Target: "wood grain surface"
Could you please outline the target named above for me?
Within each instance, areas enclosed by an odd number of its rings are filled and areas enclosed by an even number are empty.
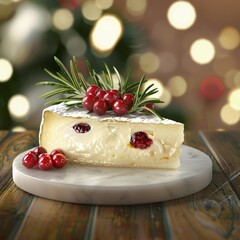
[[[215,132],[185,132],[185,144],[198,149],[209,155],[213,163],[213,179],[209,186],[197,193],[178,199],[170,201],[140,205],[118,206],[102,206],[73,204],[49,200],[34,196],[19,189],[12,181],[12,163],[15,157],[22,152],[33,147],[38,144],[36,131],[28,131],[21,133],[14,133],[7,131],[0,131],[0,239],[100,239],[119,239],[123,240],[134,239],[138,240],[155,239],[240,239],[240,167],[240,132],[227,132],[223,131]]]

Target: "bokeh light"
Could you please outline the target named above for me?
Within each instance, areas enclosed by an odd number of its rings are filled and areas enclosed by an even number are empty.
[[[111,7],[112,7],[114,1],[112,0],[95,0],[96,5],[100,8],[104,10],[109,9]]]
[[[87,49],[87,45],[85,41],[80,35],[76,34],[72,34],[67,40],[66,43],[66,47],[68,52],[70,56],[73,56],[80,57],[84,55]]]
[[[178,97],[182,96],[186,93],[187,89],[187,83],[185,79],[181,76],[177,76],[179,75],[175,76],[174,76],[170,78],[168,83],[168,87],[171,93],[174,97]]]
[[[238,111],[232,108],[230,104],[226,104],[221,108],[220,115],[220,116],[223,122],[229,125],[233,125],[239,122],[240,120],[240,111]]]
[[[123,26],[121,22],[117,17],[113,15],[108,14],[103,16],[96,22],[96,23],[93,28],[90,37],[90,41],[93,48],[97,51],[101,53],[107,53],[113,49],[120,39],[122,35],[123,30]]]
[[[4,59],[0,59],[0,82],[4,82],[8,81],[11,77],[13,73],[13,69],[12,65],[8,60]]]
[[[238,73],[238,70],[233,68],[233,69],[228,70],[224,75],[224,83],[227,88],[231,89],[235,87],[235,83],[234,80],[236,75],[237,77]],[[239,77],[240,77],[240,71],[239,73]]]
[[[30,61],[37,51],[42,47],[39,43],[42,39],[41,36],[47,31],[48,31],[51,25],[51,17],[49,12],[44,8],[29,1],[25,1],[19,5],[14,15],[1,29],[1,38],[0,51],[2,55],[9,60],[16,66],[20,66],[26,62],[26,61]],[[36,47],[37,43],[38,44],[37,49],[31,49]]]
[[[151,52],[146,52],[142,54],[139,59],[139,64],[142,70],[147,73],[152,73],[159,69],[160,63],[160,61],[158,57],[155,53]]]
[[[74,18],[72,12],[70,10],[63,8],[59,8],[61,9],[57,9],[54,13],[52,19],[54,27],[58,29],[59,30],[63,31],[68,29],[71,28],[74,22]]]
[[[95,21],[101,17],[102,13],[102,11],[95,2],[90,0],[91,1],[86,1],[82,6],[81,11],[82,9],[82,13],[85,18],[86,19],[90,21]]]
[[[210,41],[206,39],[199,39],[195,41],[194,41],[190,49],[190,54],[193,60],[194,61],[199,64],[206,64],[212,61],[215,56],[215,48],[211,41]]]
[[[137,0],[139,1],[133,0],[127,0],[126,2],[127,10],[131,15],[136,16],[140,16],[144,14],[147,6],[147,0]]]
[[[20,94],[16,94],[11,97],[8,103],[8,108],[10,113],[13,118],[20,119],[25,118],[28,114],[30,109],[30,105],[29,101],[25,96]]]
[[[172,97],[171,93],[168,88],[164,87],[163,90],[161,97],[160,95],[160,100],[164,102],[162,103],[157,104],[159,108],[164,108],[166,107],[171,103]]]
[[[148,87],[153,84],[154,84],[152,88],[157,88],[158,90],[158,92],[150,96],[150,98],[156,98],[162,101],[163,101],[163,103],[155,104],[160,108],[164,108],[169,105],[170,101],[171,103],[172,96],[168,88],[164,87],[162,83],[159,79],[151,78],[152,79],[148,79],[148,80],[143,86],[141,90],[142,92]]]
[[[12,128],[12,132],[22,132],[26,131],[26,128],[25,128],[21,126],[16,126]]]
[[[236,88],[238,89],[235,89],[230,92],[228,100],[231,107],[236,110],[240,111],[240,88]]]
[[[164,87],[160,80],[153,78],[149,79],[148,80],[146,83],[144,83],[141,90],[142,92],[151,85],[154,84],[152,88],[157,88],[158,90],[158,92],[150,96],[151,98],[155,98],[160,99],[163,94],[164,88]]]
[[[179,30],[184,30],[190,28],[194,23],[196,19],[196,13],[195,9],[192,4],[186,1],[176,1],[178,2],[174,2],[169,8],[167,13],[167,17],[170,24],[175,28]]]
[[[240,43],[240,35],[238,30],[233,27],[226,27],[220,32],[219,41],[221,45],[224,49],[230,50],[234,49],[238,47]]]
[[[223,92],[224,94],[225,87],[223,82],[219,77],[215,76],[211,76],[202,80],[200,87],[200,91],[203,97],[207,100],[215,100],[222,96]]]

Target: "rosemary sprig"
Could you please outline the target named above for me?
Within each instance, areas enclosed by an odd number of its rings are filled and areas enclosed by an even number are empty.
[[[142,112],[145,110],[152,113],[155,112],[150,109],[145,107],[146,104],[162,103],[160,102],[163,102],[156,98],[150,98],[150,96],[158,92],[158,90],[157,88],[153,88],[154,84],[149,85],[141,94],[141,90],[144,83],[146,82],[145,75],[144,75],[138,84],[137,90],[135,94],[134,101],[133,105],[129,113],[138,112]]]
[[[41,97],[48,100],[47,105],[51,105],[60,103],[64,103],[68,108],[77,107],[82,107],[82,101],[85,95],[86,91],[89,86],[93,84],[104,90],[112,90],[114,87],[114,81],[109,67],[105,64],[105,69],[100,73],[102,74],[97,74],[91,66],[89,62],[85,62],[88,70],[89,78],[90,79],[86,80],[79,68],[76,58],[74,57],[70,60],[69,71],[57,57],[53,57],[60,69],[60,72],[53,73],[47,69],[45,69],[46,73],[50,75],[54,79],[51,81],[43,81],[36,84],[36,85],[41,86],[50,86],[55,88],[40,96]],[[157,103],[162,103],[159,99],[151,97],[154,94],[158,92],[158,88],[154,88],[154,84],[149,85],[144,91],[142,89],[147,80],[144,74],[139,82],[132,82],[130,81],[133,70],[132,68],[127,74],[126,78],[122,78],[117,69],[114,67],[112,68],[117,76],[119,90],[122,95],[128,93],[132,93],[134,96],[134,100],[132,108],[129,111],[129,113],[140,112],[148,112],[155,115],[160,118],[162,118],[151,109],[146,108],[146,104]],[[57,99],[49,100],[49,98],[56,97],[57,95]]]
[[[55,62],[57,63],[62,73],[58,72],[55,74],[50,71],[47,69],[45,69],[46,73],[50,75],[55,81],[47,81],[39,82],[35,85],[42,86],[51,86],[56,88],[52,90],[51,90],[44,94],[39,97],[41,97],[45,99],[48,99],[55,96],[61,95],[65,95],[65,97],[58,98],[54,100],[51,100],[46,103],[47,105],[51,105],[63,102],[68,103],[70,107],[71,106],[70,102],[74,102],[73,106],[77,106],[81,107],[82,105],[82,97],[84,94],[88,86],[87,82],[79,71],[78,66],[76,62],[76,59],[74,57],[70,62],[70,72],[66,69],[62,62],[56,57],[54,57]]]

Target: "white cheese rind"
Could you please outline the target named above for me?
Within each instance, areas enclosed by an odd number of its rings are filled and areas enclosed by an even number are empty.
[[[100,116],[90,114],[83,110],[68,110],[61,104],[49,107],[43,111],[43,116],[40,128],[40,145],[46,148],[48,152],[58,148],[62,149],[66,154],[69,160],[76,163],[103,166],[132,167],[159,168],[178,168],[180,164],[179,158],[180,146],[183,141],[183,124],[166,119],[162,120],[152,115],[142,115],[138,114],[115,117],[111,114]],[[130,145],[130,138],[132,134],[139,131],[143,131],[147,133],[149,137],[153,140],[153,144],[148,149],[141,149],[135,148]],[[86,133],[76,133],[72,126],[81,122],[86,122],[91,126],[91,130]]]

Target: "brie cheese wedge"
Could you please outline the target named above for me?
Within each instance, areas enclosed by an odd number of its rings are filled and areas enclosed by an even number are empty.
[[[129,114],[121,116],[117,116],[112,113],[106,114],[102,116],[97,115],[78,108],[67,110],[64,104],[60,104],[46,108],[43,112],[42,121],[40,127],[39,139],[40,145],[44,147],[49,152],[55,149],[60,149],[64,151],[69,161],[74,163],[101,166],[124,167],[157,168],[164,168],[175,169],[180,166],[179,154],[184,138],[184,124],[167,119],[162,120],[153,115],[137,114]],[[152,144],[148,147],[144,149],[136,148],[130,143],[131,137],[135,132],[144,132],[152,140]],[[77,124],[85,124],[89,126],[89,130],[83,133],[77,131],[73,128]]]

